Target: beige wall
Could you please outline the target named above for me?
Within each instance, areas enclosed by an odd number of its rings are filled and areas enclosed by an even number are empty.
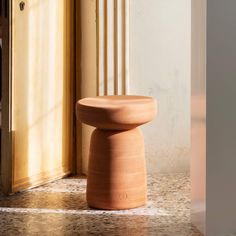
[[[148,172],[189,172],[190,125],[190,71],[191,55],[190,51],[191,47],[191,0],[180,0],[176,1],[170,0],[130,0],[130,69],[129,94],[140,94],[152,96],[158,100],[159,106],[159,111],[157,119],[153,122],[143,127],[146,146],[146,153]]]

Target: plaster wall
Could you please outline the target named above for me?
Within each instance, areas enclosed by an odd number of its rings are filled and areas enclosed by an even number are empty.
[[[130,29],[129,33],[130,41],[130,60],[129,94],[136,94],[152,96],[156,98],[159,104],[159,110],[157,118],[151,123],[142,127],[145,138],[147,166],[149,173],[154,172],[189,172],[190,128],[190,111],[191,43],[191,0],[130,0]]]

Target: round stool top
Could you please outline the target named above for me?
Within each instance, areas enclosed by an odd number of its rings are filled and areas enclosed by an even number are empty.
[[[150,97],[143,96],[123,95],[119,95],[115,96],[102,96],[86,98],[82,99],[77,102],[76,110],[77,116],[80,121],[84,123],[101,129],[122,130],[126,130],[131,129],[148,122],[152,120],[155,116],[157,112],[157,107],[156,100]]]

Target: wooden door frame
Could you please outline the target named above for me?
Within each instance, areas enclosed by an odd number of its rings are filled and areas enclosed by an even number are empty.
[[[74,30],[74,34],[75,38],[74,43],[75,54],[74,57],[75,66],[74,93],[74,98],[75,102],[82,98],[81,93],[81,86],[82,70],[81,66],[82,48],[82,44],[81,40],[82,36],[81,19],[81,0],[74,0],[75,17]],[[74,152],[75,156],[74,161],[74,173],[78,174],[82,174],[82,152],[81,148],[82,144],[82,123],[78,122],[75,114],[74,119],[74,142],[75,140],[74,147]]]
[[[2,40],[2,115],[1,140],[1,165],[0,178],[1,190],[5,195],[13,192],[13,173],[14,162],[13,158],[14,150],[14,133],[12,130],[12,0],[0,0],[1,8],[1,12],[3,33]],[[71,174],[80,174],[80,157],[77,145],[81,139],[79,134],[81,128],[77,125],[75,113],[75,103],[80,97],[80,67],[73,66],[80,62],[80,57],[80,8],[77,0],[71,0],[74,7],[71,17],[73,18],[72,32],[71,47],[72,52],[71,57],[71,61],[73,65],[71,68],[72,72],[72,80],[70,91],[71,89],[71,95],[72,103],[71,101],[72,123],[72,145],[71,149],[72,161]]]
[[[1,170],[2,188],[2,192],[6,194],[12,192],[12,180],[13,182],[12,175],[13,171],[12,168],[13,164],[12,153],[12,128],[11,126],[12,114],[11,110],[12,106],[11,99],[12,101],[12,69],[11,71],[12,66],[11,47],[12,43],[11,36],[11,23],[12,17],[11,12],[12,6],[12,2],[7,0],[1,0],[2,7],[1,5],[2,13],[1,11],[2,23],[2,83],[2,122],[1,133],[2,131],[1,138]]]

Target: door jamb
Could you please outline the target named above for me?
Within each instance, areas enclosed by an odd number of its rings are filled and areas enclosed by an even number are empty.
[[[77,102],[80,98],[81,100],[81,82],[82,74],[81,61],[82,53],[81,49],[82,45],[81,38],[82,38],[81,17],[81,0],[77,1],[78,0],[75,0],[75,16],[74,21],[75,19],[74,28],[74,39],[75,47],[74,45],[75,51],[75,79],[74,83],[75,91],[74,90],[75,96],[75,102]],[[74,120],[74,132],[75,148],[74,152],[75,156],[74,155],[75,161],[75,173],[81,175],[82,173],[82,124],[76,120],[76,115],[75,113]]]
[[[12,5],[12,1],[6,0],[2,0],[1,4],[2,13],[1,11],[2,23],[2,35],[3,33],[2,40],[2,122],[1,133],[2,131],[1,140],[1,167],[2,191],[4,194],[8,194],[12,192],[12,185],[13,179],[12,172],[13,174],[12,145],[12,129],[11,124],[12,124],[11,120],[12,116],[12,103],[11,99],[12,95],[12,74],[11,67],[12,63],[11,52],[11,47],[12,43],[11,38],[12,33],[11,30],[11,22],[12,18],[11,13]]]

